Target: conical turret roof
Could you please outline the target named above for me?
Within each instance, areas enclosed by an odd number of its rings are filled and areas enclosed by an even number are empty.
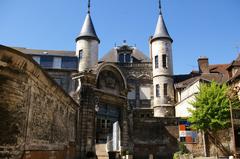
[[[100,44],[100,41],[96,33],[91,17],[89,12],[86,16],[85,20],[80,33],[78,37],[77,36],[76,41],[78,41],[80,39],[94,39],[98,41]]]
[[[157,39],[164,38],[169,39],[172,43],[173,41],[168,32],[166,25],[164,21],[163,15],[160,13],[159,15],[157,24],[154,35],[151,40],[152,41]]]

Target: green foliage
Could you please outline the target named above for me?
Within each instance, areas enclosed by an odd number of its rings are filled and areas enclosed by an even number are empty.
[[[180,159],[180,157],[181,153],[179,152],[175,152],[173,158],[174,159]]]
[[[211,82],[210,84],[201,84],[199,89],[199,93],[195,96],[196,100],[192,102],[191,103],[194,109],[189,110],[192,114],[192,115],[188,120],[192,123],[192,127],[193,129],[206,131],[206,130],[213,131],[226,128],[230,126],[230,109],[229,104],[231,99],[232,106],[235,107],[239,106],[239,100],[235,97],[229,97],[229,91],[231,91],[226,84],[220,85],[215,82]]]
[[[174,159],[179,159],[183,158],[186,159],[190,159],[194,157],[190,154],[182,154],[179,152],[175,152],[173,158]]]
[[[180,159],[180,156],[184,156],[182,155],[186,156],[190,155],[189,152],[186,147],[183,143],[179,143],[179,151],[175,152],[173,158],[174,159]]]
[[[181,154],[185,154],[189,152],[186,147],[183,143],[179,143],[179,150]]]

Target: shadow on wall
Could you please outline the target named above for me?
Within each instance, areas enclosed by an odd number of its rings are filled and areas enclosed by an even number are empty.
[[[155,158],[161,158],[172,159],[174,153],[178,151],[179,150],[178,141],[178,126],[167,124],[163,124],[168,122],[168,119],[156,119],[152,118],[152,120],[156,120],[150,124],[149,125],[150,122],[139,121],[137,122],[135,121],[133,136],[134,148],[134,158],[139,159],[143,159],[147,158],[151,155]]]
[[[6,146],[4,147],[8,149],[8,151],[2,151],[0,157],[13,157],[10,151],[15,151],[14,156],[17,157],[21,156],[23,152],[22,147],[24,139],[24,135],[23,133],[25,129],[25,124],[26,119],[25,117],[26,109],[25,109],[22,95],[24,92],[24,86],[20,84],[22,82],[19,78],[19,80],[7,76],[1,75],[0,78],[0,127],[1,125],[0,132],[0,144],[1,146],[6,145],[12,145],[10,146]],[[21,78],[24,82],[24,74],[19,72],[15,70],[15,73],[19,75],[22,74]],[[3,70],[1,67],[0,69]],[[15,145],[20,145],[18,146]]]

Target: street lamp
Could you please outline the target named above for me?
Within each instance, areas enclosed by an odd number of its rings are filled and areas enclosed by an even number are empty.
[[[99,110],[99,97],[95,97],[94,101],[95,107],[95,112],[97,113]]]

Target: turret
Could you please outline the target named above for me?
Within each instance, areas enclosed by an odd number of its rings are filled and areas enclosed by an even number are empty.
[[[89,0],[88,7],[88,11],[84,22],[80,33],[78,37],[76,39],[76,56],[77,56],[79,60],[79,64],[78,69],[80,72],[86,70],[93,68],[98,62],[98,50],[100,41],[95,31],[93,23],[91,18],[90,11],[90,2]]]
[[[159,0],[159,8],[160,10],[157,24],[156,29],[154,35],[150,40],[150,48],[151,48],[150,52],[151,52],[153,72],[154,98],[153,104],[154,114],[155,117],[169,117],[174,116],[174,98],[173,77],[173,71],[172,50],[172,43],[173,41],[169,34],[166,26],[164,21],[161,9],[161,3]]]

